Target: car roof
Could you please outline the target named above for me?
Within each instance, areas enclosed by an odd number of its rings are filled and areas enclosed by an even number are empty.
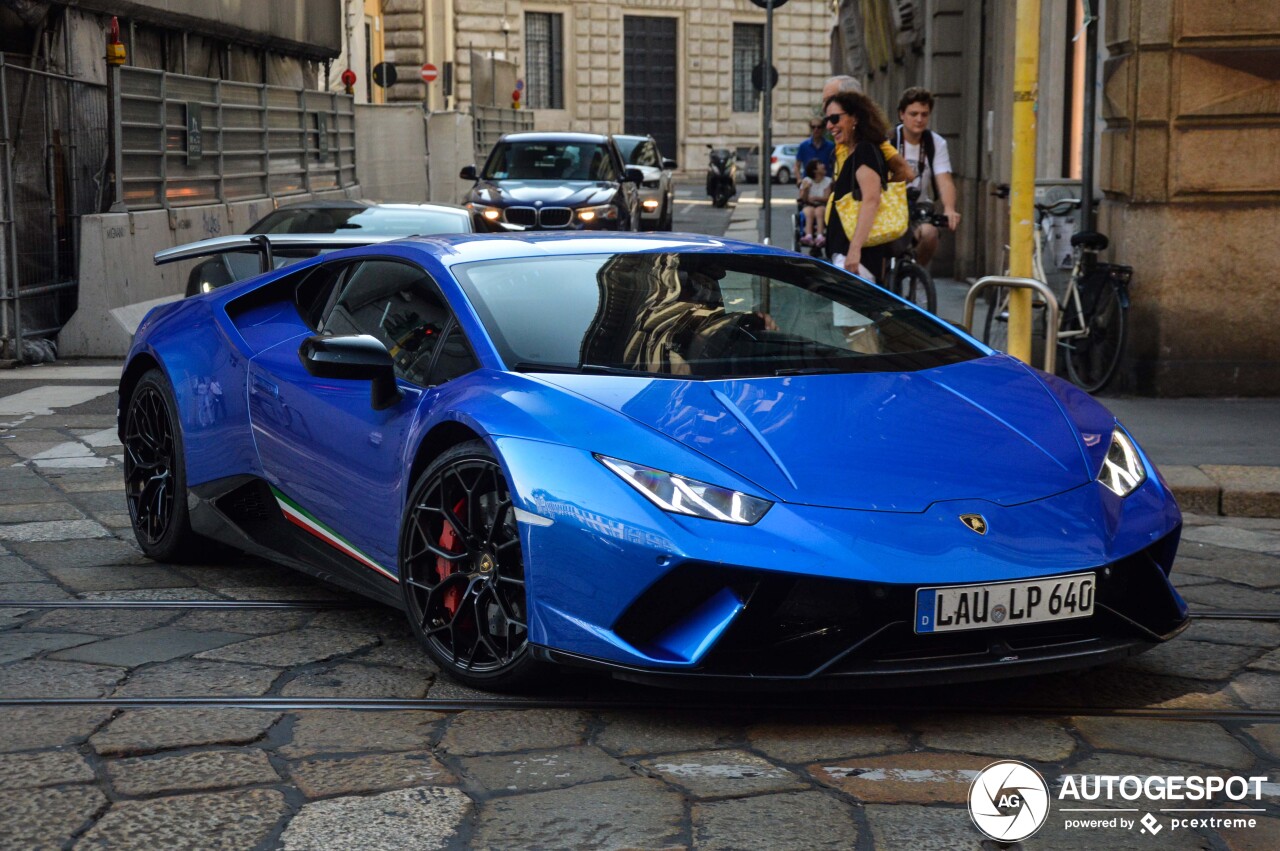
[[[503,135],[499,141],[510,142],[587,142],[604,143],[608,141],[608,137],[600,134],[569,132],[521,132]]]
[[[314,200],[292,202],[279,205],[274,212],[285,212],[297,210],[336,209],[356,209],[383,208],[397,210],[414,210],[433,211],[440,210],[470,212],[463,206],[458,204],[433,202],[411,203],[405,202],[385,203],[368,200],[329,199],[312,199]]]

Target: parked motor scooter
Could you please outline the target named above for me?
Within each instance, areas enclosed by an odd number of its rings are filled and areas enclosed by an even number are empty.
[[[717,148],[707,144],[709,152],[709,161],[706,185],[706,191],[711,198],[715,207],[724,207],[736,193],[737,161],[733,151],[726,148]]]

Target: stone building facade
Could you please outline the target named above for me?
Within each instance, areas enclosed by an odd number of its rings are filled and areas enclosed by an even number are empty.
[[[1146,394],[1222,396],[1280,394],[1280,336],[1272,319],[1280,310],[1280,288],[1275,284],[1280,242],[1271,235],[1280,219],[1280,4],[1272,0],[1239,0],[1227,4],[1198,0],[1103,0],[1091,4],[1100,15],[1095,182],[1099,227],[1112,241],[1104,259],[1134,266],[1128,349],[1112,389]],[[863,13],[878,1],[889,10],[890,0],[840,0],[834,58],[837,68],[863,77],[869,92],[890,112],[906,85],[926,85],[937,93],[933,126],[948,139],[959,186],[963,226],[935,260],[935,269],[963,278],[1003,272],[1008,235],[1008,203],[992,194],[1011,175],[1011,126],[1016,0],[935,0],[914,4],[926,13],[912,24],[924,32],[898,33],[889,52],[871,49]],[[1079,178],[1083,146],[1083,47],[1080,0],[1042,0],[1036,177],[1042,187]]]
[[[397,64],[401,83],[388,91],[388,100],[425,100],[431,109],[467,109],[476,99],[471,87],[481,73],[471,62],[491,59],[511,61],[526,85],[525,103],[540,101],[529,87],[540,74],[529,62],[531,27],[552,23],[559,29],[561,88],[558,99],[533,109],[535,129],[598,132],[658,132],[652,128],[672,123],[666,153],[694,171],[704,165],[706,144],[740,147],[759,143],[760,112],[749,110],[740,96],[734,104],[735,42],[738,56],[738,86],[742,86],[742,63],[765,20],[765,12],[748,0],[625,0],[615,3],[552,0],[383,0],[386,60]],[[780,78],[774,93],[774,136],[776,141],[800,142],[807,134],[807,119],[818,111],[818,93],[830,72],[831,4],[825,0],[793,0],[774,12],[774,63]],[[419,67],[427,60],[441,67],[452,62],[452,96],[446,100],[443,79],[426,87],[416,80]],[[498,92],[497,106],[510,106],[509,91]]]

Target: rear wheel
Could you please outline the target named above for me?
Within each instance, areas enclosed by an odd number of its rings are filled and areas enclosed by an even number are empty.
[[[896,269],[893,291],[897,294],[921,308],[935,314],[937,308],[936,289],[929,272],[914,262],[907,261],[899,264]]]
[[[1093,393],[1102,390],[1113,377],[1118,366],[1126,339],[1127,327],[1127,311],[1121,301],[1119,289],[1115,286],[1104,284],[1092,299],[1092,304],[1087,303],[1091,294],[1081,293],[1084,310],[1093,309],[1082,318],[1073,300],[1064,312],[1061,327],[1062,332],[1084,329],[1085,333],[1061,339],[1060,345],[1064,353],[1068,378],[1086,392]]]
[[[427,468],[414,487],[403,522],[400,543],[400,576],[411,628],[430,656],[455,679],[476,688],[513,690],[530,682],[538,666],[529,654],[527,600],[524,566],[515,512],[507,482],[498,461],[482,441],[470,441],[446,451]]]
[[[777,177],[777,183],[784,185],[791,183],[791,173],[789,169],[785,167],[781,167],[778,172]]]
[[[191,529],[188,511],[183,445],[175,402],[167,379],[159,369],[152,369],[143,375],[134,388],[126,407],[123,445],[125,493],[133,531],[144,554],[157,561],[178,562],[191,560],[197,552],[201,540]]]

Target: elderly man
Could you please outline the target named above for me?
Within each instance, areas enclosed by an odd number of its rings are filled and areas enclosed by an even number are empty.
[[[891,143],[886,141],[881,146],[890,174],[890,180],[908,183],[916,178],[916,173]],[[824,105],[834,94],[846,91],[862,94],[862,87],[855,78],[845,75],[837,75],[828,79],[822,90],[822,101]],[[835,153],[835,167],[831,175],[837,174],[849,152],[845,147],[837,145]]]

